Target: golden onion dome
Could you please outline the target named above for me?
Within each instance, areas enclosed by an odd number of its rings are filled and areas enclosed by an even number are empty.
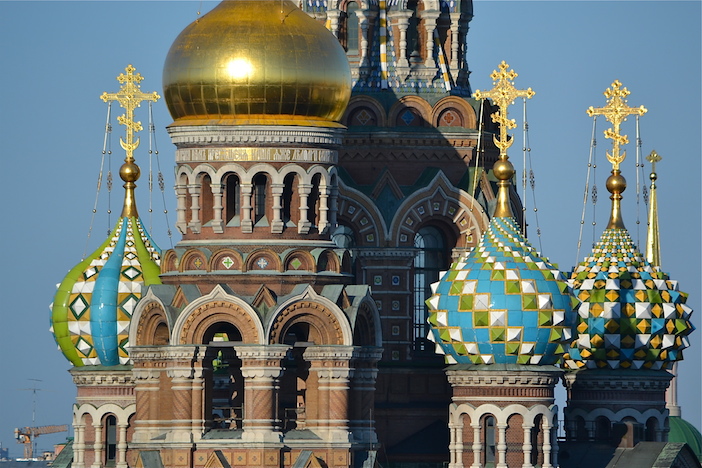
[[[337,126],[334,122],[341,118],[349,100],[351,89],[350,69],[345,53],[335,37],[321,24],[299,9],[290,0],[225,0],[203,17],[189,25],[174,41],[166,59],[163,76],[164,96],[175,125],[236,124]]]

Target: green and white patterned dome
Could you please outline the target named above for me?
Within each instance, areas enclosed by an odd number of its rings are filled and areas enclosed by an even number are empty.
[[[695,329],[690,321],[691,309],[686,304],[687,294],[678,290],[678,282],[672,280],[656,266],[651,265],[636,248],[627,230],[618,227],[605,230],[590,256],[573,271],[570,281],[575,295],[581,302],[577,309],[577,320],[574,340],[566,362],[569,368],[650,369],[667,369],[675,361],[682,359],[682,350],[689,346],[688,335]]]

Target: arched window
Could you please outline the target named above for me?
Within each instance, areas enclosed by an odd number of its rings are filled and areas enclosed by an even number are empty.
[[[105,466],[114,466],[117,458],[117,426],[116,417],[113,415],[108,415],[105,419]]]
[[[420,351],[434,352],[426,338],[428,329],[427,319],[428,311],[425,302],[431,295],[431,284],[438,281],[440,271],[448,269],[448,253],[445,239],[441,231],[434,226],[427,226],[420,229],[416,234],[414,240],[414,247],[418,250],[414,260],[414,316],[413,321],[414,335],[414,345],[415,351]]]
[[[239,220],[240,202],[240,181],[238,176],[234,174],[229,174],[225,180],[225,204],[226,222],[229,226],[229,223],[233,222],[237,224]]]
[[[537,415],[535,419],[533,428],[531,430],[531,443],[532,447],[531,452],[531,459],[530,461],[532,465],[537,465],[539,461],[539,454],[542,453],[543,437],[542,429],[543,423],[543,415]]]
[[[347,6],[346,16],[346,46],[347,54],[352,55],[359,55],[359,19],[357,13],[359,8],[357,2],[349,2]]]
[[[254,192],[254,223],[257,223],[265,217],[266,213],[266,202],[267,182],[267,178],[265,174],[258,174],[253,178]]]
[[[611,425],[609,419],[603,416],[598,416],[595,421],[595,437],[596,441],[604,442],[609,441],[611,432]]]
[[[321,176],[317,173],[312,179],[312,188],[309,196],[308,197],[308,220],[313,227],[316,227],[318,222],[319,217],[320,205],[320,186]]]
[[[202,178],[201,186],[200,203],[201,210],[200,211],[201,221],[203,225],[212,221],[213,219],[213,195],[211,185],[211,177],[206,173]]]
[[[658,422],[655,418],[651,417],[646,421],[645,430],[645,441],[656,442],[657,440]]]
[[[205,409],[208,420],[211,416],[211,429],[241,429],[243,425],[243,413],[244,391],[243,376],[241,370],[241,361],[237,356],[233,347],[227,343],[242,341],[241,332],[233,325],[228,323],[215,323],[205,332],[202,344],[208,345],[205,358],[205,377],[206,381],[205,390]]]
[[[496,429],[495,418],[489,414],[484,421],[484,435],[483,452],[486,466],[489,464],[494,464],[496,457],[495,458],[496,450],[496,439],[495,435]]]
[[[284,185],[282,197],[282,210],[281,214],[282,220],[285,226],[294,226],[292,214],[297,212],[298,204],[294,194],[295,194],[297,186],[296,181],[296,174],[292,173],[286,176],[284,180]]]

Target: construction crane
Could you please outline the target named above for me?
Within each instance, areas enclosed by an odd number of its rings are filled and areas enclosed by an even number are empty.
[[[52,425],[50,426],[32,427],[16,428],[14,432],[18,443],[24,444],[24,458],[29,460],[33,458],[34,440],[38,435],[62,432],[69,430],[67,425]]]

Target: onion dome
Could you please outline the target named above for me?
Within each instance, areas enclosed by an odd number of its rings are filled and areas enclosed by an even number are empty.
[[[670,416],[668,419],[669,423],[668,442],[671,443],[687,443],[697,458],[702,462],[702,435],[698,429],[692,424],[678,416]]]
[[[141,129],[141,123],[134,120],[134,111],[141,101],[155,101],[159,99],[158,93],[142,93],[138,84],[143,78],[130,64],[118,78],[122,86],[118,93],[111,94],[105,93],[100,97],[105,101],[117,100],[127,112],[119,118],[120,124],[127,126],[126,138],[119,141],[126,152],[125,161],[119,172],[124,183],[125,195],[121,217],[106,241],[94,252],[70,270],[58,287],[51,309],[51,330],[60,349],[68,360],[75,366],[95,365],[112,366],[127,363],[129,359],[127,351],[129,327],[133,310],[145,287],[154,284],[160,284],[160,251],[147,232],[138,216],[134,193],[140,170],[134,161],[133,152],[139,145],[139,139],[133,134]]]
[[[673,281],[656,265],[651,264],[637,249],[624,225],[621,212],[621,199],[627,183],[618,168],[626,154],[619,151],[619,143],[627,141],[626,135],[620,135],[620,124],[628,114],[644,114],[646,108],[628,108],[624,99],[630,92],[616,80],[605,94],[610,100],[605,108],[589,110],[590,115],[603,114],[614,126],[606,131],[605,136],[614,140],[613,149],[607,156],[613,167],[606,184],[612,200],[610,219],[607,227],[590,255],[574,269],[570,281],[574,294],[581,302],[577,307],[575,337],[566,359],[567,366],[573,368],[582,367],[596,369],[669,369],[675,361],[682,359],[682,350],[689,346],[688,335],[695,329],[690,320],[692,311],[686,304],[687,294],[679,291],[677,281]],[[658,246],[657,233],[648,240]],[[651,189],[655,195],[655,183]],[[652,223],[657,226],[657,218]]]
[[[507,156],[507,149],[513,141],[507,134],[507,128],[516,126],[513,121],[507,119],[507,108],[517,96],[532,97],[532,90],[519,91],[514,88],[512,81],[517,75],[513,70],[507,72],[508,65],[502,61],[499,74],[496,70],[491,76],[498,82],[492,92],[475,92],[477,98],[484,96],[492,98],[501,110],[493,116],[493,120],[501,124],[500,136],[494,139],[501,152],[493,168],[498,184],[497,206],[488,228],[483,234],[477,247],[441,275],[439,282],[432,284],[433,295],[426,301],[429,308],[428,320],[431,326],[428,338],[436,343],[436,352],[445,355],[447,364],[515,364],[552,365],[559,362],[571,338],[572,316],[572,298],[564,275],[545,258],[541,257],[523,236],[513,215],[509,201],[509,190],[515,171]]]
[[[123,217],[117,223],[106,242],[69,272],[59,286],[52,305],[52,331],[59,347],[68,360],[76,366],[93,365],[109,366],[128,363],[127,345],[131,315],[144,287],[153,284],[160,284],[160,251],[144,228],[139,217]]]
[[[351,88],[350,68],[344,50],[331,32],[288,0],[225,0],[210,12],[191,24],[176,38],[167,56],[163,77],[164,95],[175,125],[240,124],[330,126],[341,118],[350,98]]]

